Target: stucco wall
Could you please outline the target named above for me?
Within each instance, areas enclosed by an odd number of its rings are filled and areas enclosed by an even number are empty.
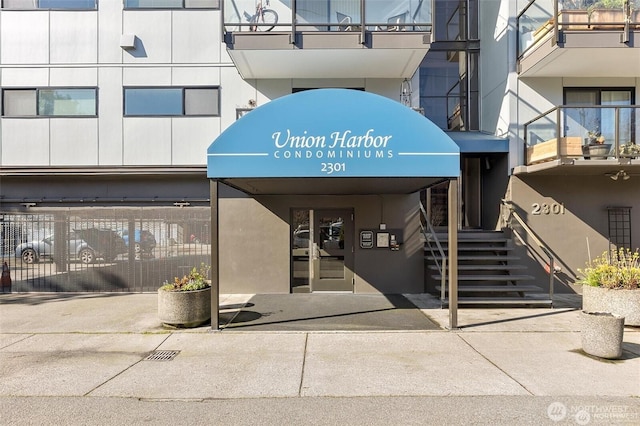
[[[349,208],[354,210],[355,248],[355,293],[419,293],[423,291],[423,248],[420,232],[418,210],[418,195],[348,196],[260,196],[253,198],[224,186],[219,200],[220,222],[220,289],[221,293],[290,293],[290,212],[292,208]],[[378,229],[380,223],[385,223],[388,228],[403,228],[404,242],[399,251],[359,249],[357,237],[360,229]]]
[[[637,183],[634,179],[614,181],[603,175],[589,176],[513,176],[511,180],[507,198],[511,199],[515,208],[536,234],[551,250],[557,258],[562,270],[558,277],[557,291],[579,291],[579,286],[572,286],[578,274],[578,268],[582,269],[589,259],[600,255],[608,249],[609,228],[607,206],[620,206],[631,207],[631,224],[640,222],[640,199],[638,195]],[[547,286],[548,280],[539,260],[530,251],[524,250],[520,252],[529,258],[529,273],[534,273],[538,278],[538,284]],[[640,247],[640,230],[631,226],[631,239],[633,247]],[[529,245],[536,246],[529,238]]]

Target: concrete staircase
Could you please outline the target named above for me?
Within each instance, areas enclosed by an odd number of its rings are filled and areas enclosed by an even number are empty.
[[[514,244],[502,231],[463,231],[458,233],[458,305],[552,305],[549,296],[544,290],[533,283],[534,277],[526,274],[527,267],[519,262],[520,258],[514,254]],[[427,238],[425,245],[425,261],[427,274],[432,282],[437,282],[434,288],[439,295],[443,294],[440,283],[442,278],[438,264],[442,266],[442,256],[436,246],[435,237],[439,240],[445,256],[448,261],[448,235],[444,233],[437,233]],[[445,288],[442,302],[448,305],[448,288]]]

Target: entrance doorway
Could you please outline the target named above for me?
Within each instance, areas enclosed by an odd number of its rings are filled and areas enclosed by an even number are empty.
[[[292,214],[291,229],[292,235],[291,248],[291,292],[296,293],[325,292],[353,292],[353,271],[354,259],[353,240],[354,236],[353,225],[353,209],[293,209]]]

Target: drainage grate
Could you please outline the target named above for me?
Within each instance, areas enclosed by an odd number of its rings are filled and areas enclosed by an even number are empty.
[[[181,351],[175,350],[158,350],[160,351],[155,351],[148,355],[144,360],[151,361],[170,361],[174,359]]]

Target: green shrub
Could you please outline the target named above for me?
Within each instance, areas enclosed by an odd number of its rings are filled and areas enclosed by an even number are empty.
[[[582,276],[581,283],[585,285],[615,289],[640,289],[640,253],[638,249],[632,251],[629,249],[619,248],[604,252],[601,256],[587,263],[587,268],[577,270]]]
[[[209,287],[208,274],[211,266],[202,263],[199,270],[194,267],[190,272],[182,277],[175,277],[173,282],[165,281],[160,290],[169,291],[189,291],[200,290]]]

